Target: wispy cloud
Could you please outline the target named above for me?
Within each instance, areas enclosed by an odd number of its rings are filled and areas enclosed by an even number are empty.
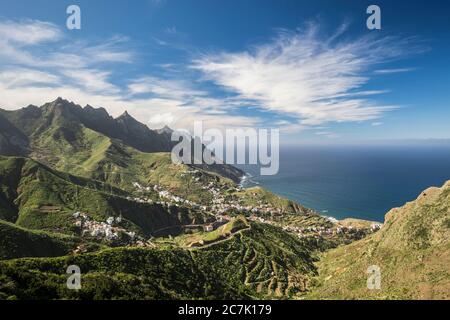
[[[402,56],[409,41],[408,39],[378,38],[371,36],[362,37],[351,41],[340,38],[346,28],[328,38],[321,36],[318,26],[312,23],[305,30],[296,32],[282,30],[276,39],[269,43],[256,46],[251,50],[235,53],[206,54],[194,61],[193,68],[202,72],[207,79],[233,93],[243,101],[250,101],[265,110],[291,115],[297,118],[300,125],[318,125],[330,122],[364,121],[379,118],[383,113],[395,109],[397,106],[380,104],[366,96],[383,93],[384,90],[367,91],[362,88],[370,81],[369,70],[379,64]]]
[[[121,90],[118,87],[112,84],[108,80],[110,73],[108,72],[95,69],[66,69],[61,72],[65,77],[74,82],[75,85],[84,89],[89,92],[99,92],[105,94],[117,93]]]
[[[147,76],[139,78],[133,80],[128,86],[130,93],[134,95],[139,94],[152,94],[159,97],[166,98],[174,98],[182,100],[190,99],[195,96],[204,96],[208,94],[202,91],[193,89],[186,81],[180,80],[171,80],[158,78],[156,77]]]
[[[229,126],[253,126],[260,122],[259,117],[247,117],[236,115],[230,115],[229,112],[234,108],[238,108],[237,102],[232,99],[213,97],[208,91],[195,88],[189,81],[181,79],[165,79],[149,76],[145,76],[132,80],[128,86],[128,93],[129,99],[135,103],[138,101],[146,101],[150,104],[160,107],[162,111],[149,117],[149,124],[154,127],[169,125],[191,130],[194,120],[205,121],[205,127],[216,127],[221,128]]]
[[[9,20],[9,21],[0,22],[0,41],[14,43],[18,45],[33,45],[45,42],[59,40],[62,36],[62,34],[58,28],[53,24],[36,20],[13,21]]]
[[[101,42],[78,41],[73,43],[64,43],[64,32],[53,24],[32,20],[25,20],[17,22],[0,22],[0,98],[0,107],[14,109],[25,106],[31,103],[39,105],[61,96],[83,105],[87,104],[106,107],[115,116],[127,110],[140,120],[154,128],[159,128],[167,124],[177,128],[191,129],[194,120],[203,120],[208,127],[249,126],[257,124],[259,118],[228,114],[236,102],[215,98],[206,91],[196,88],[191,81],[182,78],[174,79],[145,75],[130,79],[122,79],[120,86],[114,79],[118,77],[115,72],[117,64],[134,63],[135,53],[127,49],[128,38],[116,36]]]
[[[341,39],[345,26],[329,38],[322,37],[314,24],[302,32],[281,31],[273,41],[242,52],[198,55],[186,65],[165,65],[160,68],[178,71],[155,74],[142,74],[133,78],[122,78],[117,75],[117,65],[135,63],[136,54],[128,46],[129,39],[121,36],[115,36],[100,42],[81,41],[66,44],[64,32],[53,24],[32,20],[0,22],[0,107],[13,109],[30,104],[42,104],[60,96],[79,103],[106,107],[115,116],[126,110],[155,129],[168,124],[176,128],[191,128],[194,120],[203,120],[206,127],[251,127],[260,126],[275,113],[282,116],[273,118],[284,132],[296,132],[331,122],[362,121],[376,119],[397,106],[378,104],[374,97],[388,91],[383,88],[367,90],[364,86],[370,81],[371,70],[386,60],[401,57],[408,40],[399,41],[389,38],[364,37],[351,41]],[[320,130],[317,135],[333,138],[338,136],[329,130]]]
[[[0,71],[0,83],[5,84],[9,88],[14,88],[26,86],[41,85],[56,85],[60,82],[60,78],[58,76],[30,69],[22,68],[15,68],[8,70],[8,69]]]
[[[63,31],[51,23],[33,20],[23,20],[21,21],[12,21],[0,22],[0,63],[0,104],[5,107],[17,107],[27,99],[27,103],[43,103],[42,99],[52,98],[58,93],[77,93],[81,96],[94,93],[100,93],[104,95],[118,93],[119,89],[109,81],[110,71],[101,68],[105,63],[130,62],[132,58],[132,53],[119,47],[126,39],[122,37],[114,37],[100,43],[91,44],[80,42],[65,44]],[[77,97],[73,96],[73,100],[77,101]]]
[[[374,73],[377,74],[388,74],[401,73],[410,72],[416,70],[416,68],[395,68],[391,69],[383,69],[375,70]]]

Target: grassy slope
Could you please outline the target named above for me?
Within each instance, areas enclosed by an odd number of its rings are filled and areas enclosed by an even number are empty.
[[[67,255],[80,243],[80,240],[75,237],[60,234],[56,234],[40,231],[33,231],[22,228],[10,223],[0,220],[0,260],[28,257],[49,257]]]
[[[4,204],[0,209],[0,217],[25,228],[44,230],[69,234],[75,234],[73,211],[83,211],[90,215],[93,220],[104,221],[110,216],[124,216],[123,226],[144,235],[150,235],[152,231],[171,225],[187,224],[197,215],[186,209],[166,208],[156,204],[142,204],[130,201],[125,198],[129,193],[98,181],[86,179],[55,171],[31,159],[20,158],[0,157],[0,196]],[[43,207],[51,207],[56,210],[44,210]]]
[[[161,244],[170,247],[180,247],[185,248],[198,247],[206,245],[220,241],[226,240],[237,232],[249,228],[248,222],[244,217],[240,216],[241,217],[234,218],[229,222],[210,232],[204,232],[200,231],[192,233],[183,234],[173,238],[165,238],[156,239],[156,243],[159,245]]]
[[[205,167],[200,168],[172,164],[169,153],[148,153],[142,152],[106,135],[88,128],[80,122],[79,114],[83,109],[62,101],[56,101],[41,108],[33,107],[11,112],[3,111],[6,117],[29,137],[32,148],[31,157],[59,171],[67,172],[75,175],[102,181],[119,188],[131,192],[135,191],[132,182],[138,182],[145,186],[157,184],[169,190],[174,194],[198,203],[209,204],[212,199],[212,195],[202,187],[212,182],[227,190],[234,182],[222,175],[235,177],[243,173],[238,170],[227,166]],[[300,206],[264,191],[263,198],[275,207],[281,206],[283,210],[304,211]],[[252,198],[241,195],[245,198]]]
[[[423,192],[418,199],[402,207],[391,210],[386,217],[386,222],[381,231],[367,238],[349,245],[341,247],[326,253],[318,265],[320,275],[317,280],[317,288],[311,293],[310,298],[368,299],[450,299],[450,242],[450,181],[445,186],[441,188],[431,188]],[[366,282],[368,276],[365,272],[370,265],[378,265],[381,269],[382,282],[380,290],[368,290]]]
[[[55,139],[54,128],[45,133],[40,134],[35,143],[39,146],[35,151],[34,156],[54,168],[76,175],[103,181],[109,184],[130,192],[134,192],[133,182],[139,182],[142,186],[153,185],[160,185],[173,194],[198,203],[207,205],[212,201],[212,195],[202,187],[212,182],[225,190],[235,185],[232,180],[204,168],[173,164],[170,153],[149,153],[141,152],[118,141],[84,127],[82,125],[76,129],[76,139],[69,143],[62,135],[58,135],[59,139]],[[255,205],[259,200],[272,204],[272,206],[281,208],[283,212],[289,212],[306,213],[308,210],[291,201],[286,200],[260,188],[257,188],[234,194],[234,198],[242,199],[243,205]],[[323,218],[320,222],[316,219],[308,219],[310,224],[325,223]],[[254,196],[255,191],[259,196]]]
[[[216,181],[225,186],[232,186],[232,181],[217,174],[200,169],[196,169],[199,173],[195,176],[186,173],[194,170],[185,165],[177,165],[172,163],[169,153],[149,153],[141,152],[118,141],[78,124],[77,128],[73,129],[72,139],[68,141],[68,137],[61,133],[69,129],[58,127],[52,127],[43,133],[41,133],[34,139],[36,147],[31,156],[60,171],[68,172],[72,174],[106,182],[122,189],[131,191],[135,188],[131,184],[136,181],[143,185],[156,184],[163,186],[178,195],[196,202],[204,202],[211,201],[211,196],[201,188],[205,183]],[[197,176],[201,179],[196,180]]]
[[[295,202],[289,200],[279,196],[259,187],[254,187],[245,189],[234,194],[236,198],[240,199],[241,203],[246,206],[260,206],[265,204],[269,204],[275,208],[279,208],[282,212],[278,213],[271,212],[269,213],[258,213],[258,216],[266,219],[273,220],[281,226],[302,227],[318,226],[325,227],[331,227],[332,223],[327,219],[319,215],[314,211],[304,207]]]
[[[249,205],[254,206],[262,204],[267,202],[282,210],[282,212],[291,212],[302,211],[306,212],[308,210],[294,202],[278,196],[262,188],[257,187],[250,188],[244,189],[236,194],[242,201],[243,205]]]
[[[61,298],[104,299],[118,298],[127,299],[198,298],[202,299],[215,298],[276,298],[296,296],[306,289],[308,279],[315,271],[312,258],[302,242],[274,227],[252,223],[251,228],[237,233],[229,239],[207,247],[198,249],[140,249],[122,248],[110,249],[95,253],[57,258],[33,259],[22,259],[0,262],[0,298],[11,298],[28,299],[32,298],[47,299]],[[78,292],[65,290],[66,276],[66,267],[73,264],[78,265],[82,271],[82,290]]]

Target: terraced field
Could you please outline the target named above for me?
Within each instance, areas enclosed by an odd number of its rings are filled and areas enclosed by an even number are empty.
[[[124,299],[135,298],[219,298],[280,298],[297,297],[303,294],[308,285],[308,279],[315,274],[314,260],[310,253],[300,241],[277,228],[251,222],[251,228],[238,232],[228,239],[203,248],[183,249],[166,249],[162,248],[144,249],[121,248],[104,250],[97,253],[84,254],[57,258],[25,259],[12,260],[0,262],[0,298],[17,298],[22,299],[38,297],[43,299],[68,298],[77,299],[116,298]],[[68,265],[79,265],[84,275],[82,279],[83,290],[77,293],[66,289],[65,285],[67,277],[65,271]],[[36,292],[46,292],[37,296]]]

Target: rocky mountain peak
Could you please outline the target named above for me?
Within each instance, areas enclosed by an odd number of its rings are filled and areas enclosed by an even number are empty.
[[[172,134],[173,132],[173,130],[169,127],[166,125],[162,128],[157,130],[158,133],[161,134],[165,133],[166,134]]]

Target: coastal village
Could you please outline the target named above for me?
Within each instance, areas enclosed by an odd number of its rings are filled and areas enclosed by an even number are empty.
[[[238,185],[231,189],[224,190],[213,182],[206,183],[202,188],[211,195],[212,200],[209,205],[197,203],[174,194],[159,184],[145,186],[138,182],[133,182],[132,185],[135,191],[133,196],[128,196],[127,200],[139,203],[157,204],[166,208],[174,206],[197,210],[207,213],[204,224],[195,224],[179,226],[186,230],[201,230],[205,232],[211,232],[230,221],[235,215],[243,215],[250,221],[268,224],[281,228],[285,231],[301,238],[309,237],[318,238],[322,237],[351,236],[361,230],[352,226],[344,226],[335,221],[329,226],[309,226],[301,227],[282,224],[269,217],[274,216],[280,216],[284,213],[281,208],[273,206],[260,200],[254,205],[243,205],[241,199],[229,195],[243,190],[242,186]],[[91,219],[85,213],[75,212],[73,215],[75,219],[75,225],[80,231],[81,235],[112,242],[120,240],[134,246],[144,247],[153,245],[150,239],[145,239],[120,226],[122,221],[122,217],[109,217],[105,222],[98,222]],[[363,229],[366,234],[378,231],[382,225],[375,223],[368,228]],[[310,210],[305,214],[311,214],[315,211]]]
[[[352,226],[343,226],[336,222],[332,227],[326,228],[328,227],[318,226],[304,227],[284,226],[274,221],[255,216],[254,215],[249,217],[249,220],[264,223],[270,224],[279,227],[281,227],[284,231],[295,234],[300,238],[314,236],[324,236],[322,237],[341,235],[354,233],[360,230]],[[375,232],[381,229],[382,224],[378,223],[374,223],[364,231],[371,233]]]

